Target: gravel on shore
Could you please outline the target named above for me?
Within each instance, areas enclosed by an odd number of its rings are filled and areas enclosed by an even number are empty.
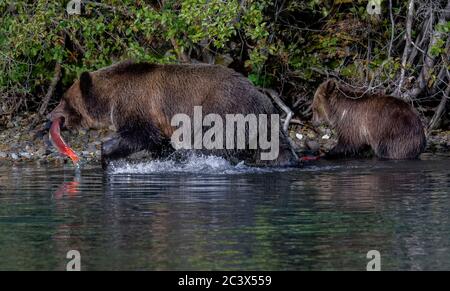
[[[8,123],[5,128],[0,128],[0,165],[23,163],[52,164],[61,164],[69,162],[68,158],[61,156],[50,142],[49,137],[49,122],[42,122],[31,128],[35,115],[18,116]],[[289,135],[300,155],[305,154],[315,154],[328,152],[336,143],[334,132],[330,128],[321,127],[316,129],[306,122],[305,123],[295,124],[291,126]],[[99,163],[101,155],[101,143],[109,137],[114,132],[111,130],[83,130],[73,131],[63,130],[61,134],[66,142],[74,149],[84,163],[91,164]],[[435,130],[429,134],[427,152],[432,153],[441,153],[450,151],[450,131]]]
[[[60,155],[52,144],[49,138],[49,134],[50,122],[43,122],[34,127],[29,128],[34,119],[34,115],[24,117],[20,116],[9,122],[5,128],[0,129],[0,165],[5,164],[29,163],[46,164],[61,164],[69,162],[68,158]],[[61,135],[68,145],[74,149],[84,163],[99,163],[101,155],[101,142],[114,132],[107,130],[82,130],[75,131],[62,130]]]

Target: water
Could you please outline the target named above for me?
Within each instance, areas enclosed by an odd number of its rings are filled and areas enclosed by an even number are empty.
[[[84,167],[78,175],[72,167],[57,168],[40,166],[0,167],[0,270],[66,270],[66,252],[77,249],[81,254],[82,270],[365,270],[368,262],[366,255],[369,250],[379,250],[383,270],[450,270],[450,156],[426,156],[420,161],[343,160],[332,162],[322,161],[301,169],[252,169],[243,165],[233,166],[220,159],[208,157],[192,158],[182,165],[171,162],[155,162],[143,165],[117,165],[107,173],[96,167]]]

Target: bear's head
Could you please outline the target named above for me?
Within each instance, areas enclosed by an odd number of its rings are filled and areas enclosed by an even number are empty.
[[[66,128],[75,130],[81,128],[103,128],[109,126],[108,118],[109,106],[108,101],[96,94],[96,90],[91,73],[85,72],[81,74],[80,79],[74,82],[70,88],[66,91],[57,107],[48,115],[49,120],[54,120],[57,118],[63,118],[63,123]]]
[[[313,102],[311,107],[313,114],[312,123],[315,127],[325,123],[331,124],[330,113],[331,115],[330,108],[330,99],[333,95],[336,87],[336,83],[334,79],[330,79],[321,84],[316,91],[314,97]]]

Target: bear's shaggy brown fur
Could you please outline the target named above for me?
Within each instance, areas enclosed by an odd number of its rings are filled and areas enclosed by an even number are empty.
[[[357,154],[362,149],[367,146],[371,147],[377,157],[384,159],[415,159],[423,152],[426,146],[426,139],[423,125],[416,111],[407,103],[394,97],[377,94],[365,94],[339,84],[335,80],[331,79],[320,85],[315,94],[312,106],[313,114],[313,124],[318,125],[324,121],[336,129],[339,144],[326,156],[333,157]]]
[[[184,113],[192,118],[195,106],[201,106],[204,114],[214,113],[223,117],[227,114],[277,114],[276,110],[269,98],[260,92],[243,76],[230,69],[224,67],[211,65],[159,65],[127,61],[93,72],[86,72],[68,89],[60,103],[48,117],[52,120],[58,117],[64,117],[66,127],[71,128],[85,127],[86,128],[115,126],[118,135],[103,145],[102,158],[103,166],[107,165],[109,161],[124,158],[138,151],[145,150],[159,154],[171,149],[170,138],[176,128],[171,126],[171,119],[176,114]],[[259,150],[215,150],[213,154],[222,156],[234,162],[241,160],[253,165],[277,165],[285,166],[296,163],[294,154],[286,135],[280,129],[280,145],[278,159],[271,161],[261,161]]]

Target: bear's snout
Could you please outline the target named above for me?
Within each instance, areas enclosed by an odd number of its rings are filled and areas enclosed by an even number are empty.
[[[65,108],[65,102],[63,101],[61,101],[55,109],[47,115],[47,118],[51,121],[52,121],[58,118],[62,118],[66,119]]]
[[[58,118],[62,118],[63,120],[67,118],[66,117],[64,113],[60,112],[53,112],[53,111],[47,115],[47,119],[51,121],[52,121]]]

